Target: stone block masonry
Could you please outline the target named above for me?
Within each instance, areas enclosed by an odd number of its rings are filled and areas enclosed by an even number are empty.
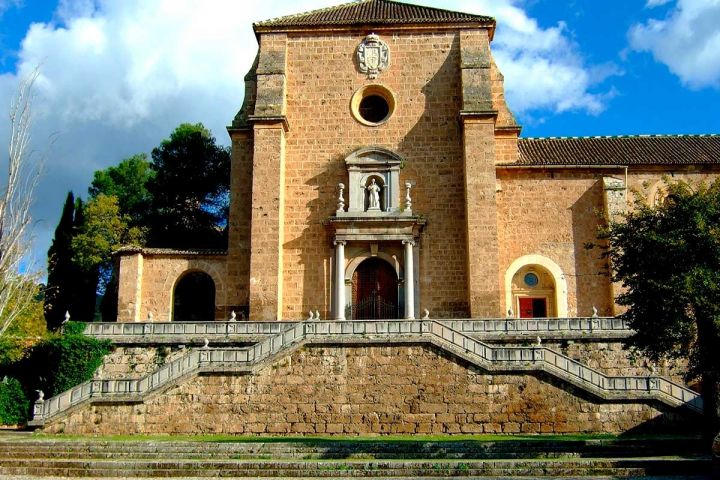
[[[49,422],[44,428],[45,432],[74,434],[221,433],[253,435],[318,434],[372,435],[395,434],[550,433],[618,433],[636,430],[675,431],[697,427],[698,415],[646,402],[605,402],[543,375],[509,374],[489,374],[428,346],[402,344],[389,346],[331,345],[306,346],[248,375],[200,375],[149,398],[143,403],[83,405],[62,419]]]

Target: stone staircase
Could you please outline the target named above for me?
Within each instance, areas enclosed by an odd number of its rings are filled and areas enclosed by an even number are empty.
[[[697,439],[593,439],[589,440],[523,439],[441,441],[383,440],[270,439],[247,441],[155,441],[149,440],[111,441],[99,439],[77,440],[8,436],[0,438],[0,478],[34,477],[107,478],[117,477],[268,478],[416,478],[583,477],[684,478],[705,479],[714,478],[711,456],[701,453],[704,445]]]
[[[308,342],[353,342],[385,343],[414,341],[427,342],[491,371],[544,371],[605,399],[654,399],[673,406],[685,406],[697,412],[702,412],[702,398],[695,392],[662,377],[609,377],[576,361],[545,347],[510,347],[490,346],[441,322],[432,320],[399,320],[389,321],[300,322],[247,348],[193,349],[183,356],[141,379],[91,380],[49,399],[36,403],[31,426],[40,426],[71,408],[87,401],[141,401],[146,394],[171,386],[184,377],[207,371],[227,372],[252,370],[268,359],[288,354],[290,350]]]
[[[608,376],[579,362],[548,348],[537,345],[528,347],[504,346],[491,346],[440,321],[430,320],[386,320],[388,321],[298,322],[248,348],[211,348],[191,349],[184,355],[139,379],[91,380],[53,397],[36,402],[30,426],[37,427],[77,406],[86,402],[142,402],[144,397],[175,385],[184,378],[204,372],[234,372],[251,371],[271,359],[284,355],[306,343],[374,343],[419,342],[430,343],[489,371],[543,371],[606,400],[654,400],[676,407],[686,407],[698,413],[702,412],[702,399],[700,395],[661,376],[633,377],[629,376],[617,377]]]

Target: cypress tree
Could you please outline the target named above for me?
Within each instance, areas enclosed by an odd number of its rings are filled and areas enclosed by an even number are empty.
[[[75,199],[71,190],[67,195],[63,208],[60,220],[56,228],[53,240],[48,252],[48,278],[45,299],[45,318],[49,330],[57,330],[63,321],[65,313],[71,309],[71,297],[70,287],[73,281],[73,274],[75,270],[72,259],[72,249],[71,245],[74,228],[75,206]]]

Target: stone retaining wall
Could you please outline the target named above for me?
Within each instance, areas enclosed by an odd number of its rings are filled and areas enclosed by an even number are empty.
[[[542,345],[552,349],[610,376],[645,376],[653,374],[650,360],[641,355],[624,348],[622,341],[543,341]],[[138,378],[146,375],[165,363],[171,361],[184,352],[177,344],[173,346],[118,347],[104,359],[104,363],[99,372],[99,377],[105,379]],[[683,374],[686,368],[686,360],[669,360],[661,362],[655,366],[655,375],[665,376],[680,384],[685,384]],[[528,345],[528,343],[490,341],[491,344],[511,345]],[[198,345],[188,343],[187,348]]]
[[[109,354],[104,359],[103,364],[95,374],[95,378],[110,379],[135,378],[141,378],[157,369],[159,367],[173,360],[186,352],[184,348],[164,346],[157,347],[117,347]]]
[[[302,348],[250,374],[242,375],[204,375],[195,377],[137,404],[122,403],[83,405],[62,419],[48,422],[44,429],[48,433],[98,434],[175,433],[304,434],[521,433],[626,432],[631,430],[676,431],[695,427],[700,416],[654,403],[602,401],[569,385],[544,375],[491,375],[428,346],[416,345],[356,346],[311,346]]]
[[[625,347],[621,341],[590,342],[582,341],[566,341],[564,342],[542,342],[542,345],[561,353],[609,376],[637,376],[660,375],[668,378],[681,385],[685,384],[684,376],[687,366],[686,360],[682,359],[662,361],[654,365],[644,356]]]

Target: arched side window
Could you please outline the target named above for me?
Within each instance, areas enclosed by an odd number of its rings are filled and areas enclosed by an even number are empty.
[[[514,261],[505,273],[506,311],[513,311],[513,316],[523,318],[548,317],[568,317],[567,294],[567,284],[564,275],[558,265],[548,258],[540,255],[527,255]]]
[[[176,283],[173,292],[173,304],[172,317],[173,321],[186,321],[190,322],[213,321],[215,317],[215,293],[216,289],[214,281],[207,273],[200,271],[191,271],[183,274]]]

